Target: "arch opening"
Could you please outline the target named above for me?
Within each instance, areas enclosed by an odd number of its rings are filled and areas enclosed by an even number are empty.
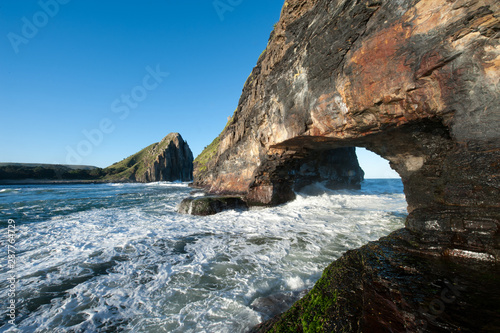
[[[390,166],[389,161],[374,153],[362,147],[356,147],[356,153],[360,166],[365,173],[365,179],[401,179],[400,175],[394,170]]]
[[[254,182],[250,185],[247,200],[251,203],[275,205],[289,201],[295,197],[294,192],[304,182],[336,180],[342,187],[359,186],[362,171],[358,171],[354,165],[345,164],[332,173],[324,172],[332,162],[341,158],[332,156],[344,150],[344,155],[354,154],[354,147],[362,147],[389,161],[391,167],[401,177],[408,206],[408,216],[405,227],[420,240],[422,251],[439,251],[444,254],[465,251],[487,252],[496,258],[500,242],[499,238],[500,212],[498,201],[500,191],[493,178],[484,176],[492,173],[499,160],[489,151],[482,151],[472,145],[465,146],[458,144],[452,139],[448,128],[439,119],[427,119],[360,137],[338,139],[329,137],[299,136],[271,147],[270,152],[257,171]],[[491,167],[492,171],[479,173],[471,167],[475,165],[479,168]]]

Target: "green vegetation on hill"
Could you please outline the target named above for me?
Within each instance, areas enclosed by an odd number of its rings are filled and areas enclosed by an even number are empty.
[[[155,143],[128,157],[123,160],[112,165],[104,169],[106,175],[104,179],[110,181],[144,181],[138,178],[145,174],[148,168],[152,166],[160,154],[166,150],[173,140],[180,138],[182,139],[178,133],[170,133],[162,141]]]
[[[148,163],[147,162],[148,153],[159,143],[154,143],[135,154],[128,157],[123,160],[112,165],[104,169],[105,174],[106,174],[105,178],[108,180],[130,180],[139,170],[144,168],[144,163]]]
[[[9,181],[34,180],[62,181],[75,180],[99,180],[104,174],[103,170],[99,168],[87,166],[56,165],[46,164],[42,164],[2,163],[0,166],[0,180]]]
[[[0,163],[0,180],[11,183],[14,182],[37,181],[88,181],[111,182],[144,181],[136,178],[145,174],[148,168],[153,165],[159,155],[164,152],[173,141],[178,138],[182,140],[178,133],[171,133],[158,143],[155,143],[128,157],[104,169],[88,166],[55,165],[43,164]]]
[[[202,172],[206,170],[207,168],[207,163],[216,155],[220,142],[220,135],[213,140],[211,144],[206,147],[205,148],[202,152],[194,161],[195,167],[198,171]]]
[[[228,119],[228,121],[225,126],[221,133],[207,146],[204,149],[196,158],[194,162],[195,169],[199,172],[203,172],[207,170],[208,166],[207,165],[209,161],[213,159],[216,155],[220,144],[220,139],[222,134],[228,127],[228,126],[232,124],[234,120],[234,114],[236,113],[236,109],[232,117]]]
[[[61,167],[73,170],[92,170],[99,169],[98,167],[86,165],[73,165],[53,164],[33,163],[0,163],[0,167],[8,167],[6,166],[13,167],[27,167],[34,168],[38,167],[45,168],[56,168]]]

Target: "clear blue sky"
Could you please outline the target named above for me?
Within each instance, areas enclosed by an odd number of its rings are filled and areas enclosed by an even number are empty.
[[[188,142],[195,156],[218,135],[237,106],[243,85],[267,43],[269,35],[279,18],[283,0],[209,0],[192,2],[159,0],[0,0],[0,142],[0,162],[49,163],[66,163],[94,165],[104,167],[122,159],[159,140],[171,132],[179,132]],[[360,151],[360,160],[369,177],[385,177],[398,176],[389,170],[386,162],[365,151]]]

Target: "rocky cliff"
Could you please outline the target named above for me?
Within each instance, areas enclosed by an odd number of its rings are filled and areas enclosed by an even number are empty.
[[[149,146],[137,153],[103,170],[107,173],[106,179],[110,180],[127,181],[147,182],[170,181],[191,181],[193,178],[193,155],[187,143],[183,139],[179,133],[169,133],[162,141]]]
[[[195,170],[195,184],[212,192],[243,193],[250,202],[279,203],[289,199],[297,163],[304,165],[323,152],[345,147],[365,147],[387,159],[403,180],[409,213],[405,232],[411,234],[419,252],[448,258],[467,257],[494,262],[500,259],[500,89],[500,2],[493,0],[287,0],[284,5],[280,18],[266,48],[246,83],[236,113],[212,146],[204,163]],[[391,307],[394,302],[381,296],[380,303]],[[358,323],[368,319],[358,316],[351,320]]]
[[[409,212],[407,228],[421,236],[422,241],[432,247],[440,245],[488,252],[497,257],[499,253],[500,187],[500,116],[499,83],[500,78],[499,21],[500,3],[492,0],[411,0],[389,1],[292,0],[285,2],[280,18],[265,50],[245,84],[238,108],[223,132],[211,146],[210,158],[195,170],[195,184],[214,192],[245,194],[250,202],[277,203],[290,198],[291,182],[298,163],[305,164],[324,152],[344,147],[364,146],[387,159],[403,179]]]

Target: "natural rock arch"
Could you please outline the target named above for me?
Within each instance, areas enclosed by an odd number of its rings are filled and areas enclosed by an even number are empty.
[[[273,204],[289,200],[291,178],[287,172],[296,170],[294,159],[309,159],[314,151],[357,146],[365,147],[387,159],[403,180],[409,213],[405,228],[354,251],[350,251],[329,266],[310,293],[282,315],[258,327],[255,331],[347,331],[351,332],[376,331],[406,332],[447,330],[492,331],[500,327],[498,311],[498,266],[480,263],[500,260],[500,4],[494,0],[287,0],[265,51],[245,84],[237,110],[223,131],[195,163],[195,184],[213,193],[230,193],[244,195],[250,203]],[[482,259],[464,263],[455,257]],[[429,304],[440,304],[439,311],[431,311]],[[462,292],[469,286],[474,292]]]
[[[408,203],[407,229],[415,233],[423,244],[442,253],[458,254],[465,250],[481,252],[499,258],[500,200],[500,112],[499,87],[500,75],[499,2],[492,0],[464,0],[450,1],[420,0],[388,1],[294,0],[286,2],[266,49],[245,85],[238,109],[216,142],[210,160],[202,167],[196,166],[194,184],[215,193],[236,193],[245,195],[250,202],[267,204],[283,202],[291,198],[287,181],[283,171],[291,160],[302,157],[312,150],[359,146],[365,147],[390,161],[392,167],[402,176]]]
[[[499,188],[491,183],[499,158],[491,152],[485,153],[474,147],[463,147],[454,144],[447,127],[443,126],[439,121],[425,120],[352,140],[343,140],[306,136],[294,138],[273,146],[274,150],[281,151],[286,158],[281,163],[286,164],[288,159],[296,158],[291,152],[297,152],[333,149],[347,145],[364,147],[389,160],[392,168],[398,172],[404,184],[409,216],[406,223],[407,229],[419,235],[424,250],[426,246],[435,250],[439,249],[442,253],[461,254],[458,250],[450,253],[450,249],[486,252],[493,256],[497,256],[498,222],[498,206]],[[273,184],[280,184],[275,196],[286,199],[288,186],[283,186],[283,178],[275,179],[268,177],[267,182]],[[259,201],[261,192],[268,190],[254,183],[250,187],[247,197],[252,201]],[[272,162],[262,164],[260,169],[267,170]]]

